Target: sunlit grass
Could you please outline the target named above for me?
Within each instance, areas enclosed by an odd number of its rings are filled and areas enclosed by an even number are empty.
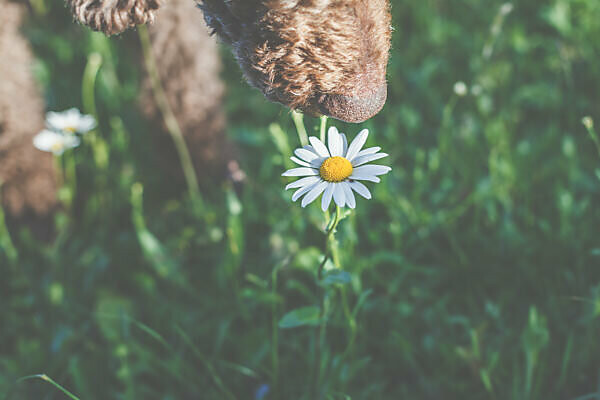
[[[389,99],[382,113],[359,127],[369,129],[372,141],[389,153],[393,171],[373,189],[373,200],[362,202],[353,213],[323,213],[317,204],[304,209],[291,202],[281,174],[292,165],[288,157],[311,136],[325,137],[326,123],[352,134],[358,127],[296,114],[265,101],[260,93],[246,87],[228,50],[223,50],[229,119],[228,135],[235,143],[247,180],[242,187],[200,176],[197,189],[190,171],[178,181],[153,162],[167,152],[152,143],[157,133],[138,112],[136,100],[143,70],[138,35],[135,31],[109,40],[73,24],[62,4],[45,2],[45,17],[33,17],[25,29],[38,59],[35,70],[44,88],[49,110],[77,107],[98,117],[99,126],[60,166],[65,203],[54,216],[55,238],[40,241],[24,221],[0,217],[0,398],[15,399],[190,399],[516,399],[597,399],[600,392],[600,149],[592,121],[600,119],[600,77],[596,63],[600,48],[600,11],[596,0],[514,3],[512,7],[478,1],[426,3],[414,0],[393,3],[395,35],[389,70]],[[160,82],[154,82],[155,95],[160,96]]]

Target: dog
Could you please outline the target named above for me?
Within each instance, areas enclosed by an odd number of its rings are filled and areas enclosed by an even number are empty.
[[[310,114],[322,114],[348,122],[363,122],[378,113],[384,105],[387,97],[386,70],[390,50],[391,22],[388,0],[197,0],[208,26],[226,43],[231,45],[233,52],[249,83],[262,91],[267,99]],[[67,0],[75,19],[91,28],[110,35],[119,33],[135,25],[153,22],[164,0]]]

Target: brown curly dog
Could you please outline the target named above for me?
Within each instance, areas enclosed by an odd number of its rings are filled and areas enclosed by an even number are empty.
[[[388,0],[198,0],[207,24],[224,41],[232,45],[233,51],[248,81],[263,92],[268,99],[313,114],[323,114],[349,122],[361,122],[381,111],[387,97],[386,74],[391,32]],[[137,24],[152,22],[163,0],[67,0],[76,19],[94,29],[110,34],[118,33]]]

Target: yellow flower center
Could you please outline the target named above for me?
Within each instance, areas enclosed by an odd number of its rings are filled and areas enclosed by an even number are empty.
[[[56,142],[51,145],[51,151],[56,152],[63,150],[63,143],[59,142]]]
[[[69,133],[74,133],[76,132],[76,128],[73,126],[68,126],[63,129],[63,130]]]
[[[340,182],[346,179],[352,174],[353,170],[352,164],[346,158],[338,156],[334,156],[326,159],[322,164],[319,171],[322,179],[329,182]]]

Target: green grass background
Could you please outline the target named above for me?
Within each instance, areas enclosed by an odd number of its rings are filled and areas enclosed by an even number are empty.
[[[352,137],[363,127],[371,130],[368,144],[382,146],[394,170],[372,189],[374,200],[359,200],[357,210],[341,222],[338,232],[341,265],[350,275],[340,275],[337,284],[317,285],[315,276],[323,250],[323,216],[317,205],[302,210],[284,191],[287,147],[298,147],[298,138],[289,111],[265,101],[263,96],[243,83],[238,67],[224,47],[228,134],[240,149],[240,164],[249,177],[241,192],[226,183],[202,180],[203,207],[194,207],[185,194],[185,185],[157,166],[165,152],[155,144],[156,135],[138,112],[136,101],[142,75],[135,31],[110,40],[74,24],[62,2],[34,2],[45,14],[34,14],[24,28],[36,55],[35,72],[43,87],[49,110],[91,107],[81,99],[84,70],[92,52],[103,56],[95,92],[100,124],[98,134],[73,153],[77,163],[77,188],[72,209],[55,215],[56,241],[40,242],[26,229],[11,229],[19,260],[10,264],[6,248],[0,249],[0,399],[65,399],[65,394],[41,379],[16,380],[43,372],[82,399],[257,399],[257,391],[269,389],[264,399],[575,399],[600,400],[600,154],[580,120],[587,115],[600,119],[600,7],[598,0],[515,0],[511,14],[500,15],[501,2],[489,0],[392,0],[395,32],[389,70],[389,99],[382,113],[361,125],[335,124]],[[285,314],[300,307],[324,307],[327,325],[323,330],[309,317],[305,326],[285,330],[276,325]],[[452,92],[456,81],[464,81],[471,91],[463,98]],[[319,120],[306,118],[308,133],[317,133]]]

